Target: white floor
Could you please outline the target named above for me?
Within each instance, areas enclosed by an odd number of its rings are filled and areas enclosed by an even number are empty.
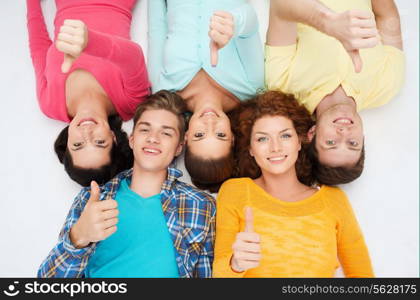
[[[2,142],[0,149],[0,185],[3,193],[0,202],[0,277],[33,277],[42,261],[54,245],[74,197],[80,188],[68,178],[53,151],[53,142],[64,124],[46,118],[40,111],[36,101],[34,76],[29,54],[27,38],[25,1],[3,0],[0,6],[0,28],[2,28],[0,52],[0,80],[3,114],[0,119],[0,135]],[[406,85],[398,97],[385,107],[363,112],[361,117],[365,120],[366,148],[367,152],[364,175],[354,183],[343,186],[352,203],[369,248],[376,276],[381,277],[419,277],[419,194],[418,190],[419,176],[419,108],[418,104],[419,32],[419,1],[397,0],[402,20],[404,43],[407,56],[407,68]],[[141,0],[135,9],[132,36],[147,52],[146,33],[146,0]],[[252,0],[259,14],[263,41],[267,25],[268,0]],[[53,0],[43,0],[42,2],[49,29],[51,30],[56,6]],[[130,132],[132,123],[126,123],[125,128]],[[184,178],[189,181],[187,173]]]

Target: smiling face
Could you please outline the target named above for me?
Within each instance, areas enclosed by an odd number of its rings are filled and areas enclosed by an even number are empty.
[[[275,175],[284,174],[290,172],[295,173],[295,166],[301,146],[298,135],[291,120],[285,117],[277,116],[264,116],[256,121],[252,129],[250,147],[250,155],[254,157],[257,164],[261,169],[262,173],[267,173]]]
[[[318,153],[319,162],[331,167],[350,167],[356,164],[360,157],[364,141],[362,120],[354,108],[348,105],[335,105],[321,114],[318,118],[316,127],[309,132],[310,140],[316,133],[316,141],[315,145]]]
[[[181,138],[179,129],[178,118],[174,113],[161,109],[154,110],[150,109],[143,112],[134,127],[133,132],[130,137],[130,146],[133,150],[134,156],[135,166],[143,170],[150,172],[154,172],[166,170],[175,157],[181,153],[182,149]]]
[[[110,127],[107,120],[103,120],[99,118],[83,118],[83,119],[75,117],[69,124],[67,146],[72,158],[73,164],[77,167],[87,169],[95,169],[110,163],[110,153],[113,143],[115,140],[115,136]]]
[[[234,140],[230,125],[230,121],[226,114],[222,110],[218,110],[211,108],[204,108],[194,113],[189,122],[189,128],[186,135],[189,151],[193,154],[203,159],[216,159],[227,156],[231,149]]]

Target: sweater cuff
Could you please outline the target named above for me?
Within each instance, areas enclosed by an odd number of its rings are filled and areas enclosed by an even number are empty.
[[[90,55],[104,58],[108,58],[111,54],[114,46],[112,41],[112,37],[111,37],[107,35],[88,28],[88,42],[83,52]]]

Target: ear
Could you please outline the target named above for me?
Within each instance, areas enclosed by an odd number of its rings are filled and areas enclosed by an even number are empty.
[[[175,155],[175,157],[179,156],[182,152],[184,144],[184,142],[181,142],[177,147]]]
[[[114,143],[117,144],[117,139],[115,134],[114,131],[111,131],[112,133]]]
[[[232,137],[231,145],[233,148],[235,140],[235,136],[233,134]]]
[[[132,133],[129,137],[129,145],[132,150],[133,150],[134,138]]]
[[[313,125],[309,130],[307,134],[307,136],[310,143],[313,139],[315,135],[316,129],[316,125]]]
[[[252,150],[250,147],[249,152],[250,156],[253,157],[254,157],[254,155]]]
[[[182,143],[187,144],[189,132],[188,129],[185,133],[184,138],[184,142]]]

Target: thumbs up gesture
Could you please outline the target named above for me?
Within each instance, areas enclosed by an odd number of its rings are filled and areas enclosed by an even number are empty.
[[[67,73],[70,69],[73,63],[80,55],[85,48],[87,44],[88,40],[88,31],[86,25],[82,21],[78,20],[74,20],[66,19],[61,27],[56,40],[55,45],[58,50],[64,53],[64,59],[62,64],[61,69],[63,73]]]
[[[326,22],[325,33],[339,40],[342,44],[352,60],[354,66],[355,72],[359,73],[362,69],[362,60],[358,49],[375,47],[379,42],[380,39],[376,25],[374,13],[360,10],[351,10],[340,13],[334,13]]]
[[[70,230],[70,238],[73,244],[77,248],[84,248],[93,242],[97,242],[105,239],[117,231],[116,225],[118,222],[118,215],[117,202],[114,200],[100,200],[100,190],[98,185],[95,181],[91,181],[91,193],[87,203],[79,219]]]
[[[218,51],[222,48],[226,46],[234,34],[234,18],[232,14],[228,12],[222,11],[216,11],[211,18],[210,23],[209,30],[210,44],[211,64],[214,68],[218,63]]]
[[[253,215],[251,207],[245,207],[245,227],[244,232],[237,233],[236,239],[232,247],[233,251],[233,255],[231,261],[231,267],[233,271],[238,272],[243,272],[249,269],[258,267],[261,259],[260,235],[254,232],[253,223]]]

